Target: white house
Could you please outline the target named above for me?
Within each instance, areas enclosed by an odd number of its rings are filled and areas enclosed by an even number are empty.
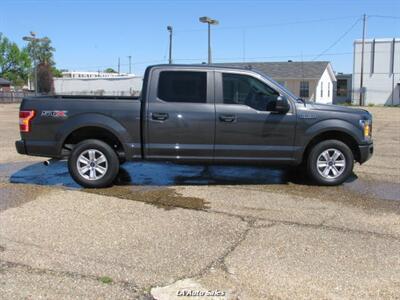
[[[264,73],[276,81],[285,86],[297,96],[308,100],[323,103],[333,103],[334,94],[334,89],[336,78],[331,65],[329,61],[309,61],[299,62],[290,61],[286,62],[259,62],[237,63],[225,63],[221,65],[226,65],[244,67],[250,67]]]
[[[364,104],[400,105],[400,38],[388,38],[386,39],[365,39],[364,54],[363,72]],[[353,102],[358,104],[360,97],[361,66],[362,40],[356,40],[354,43],[353,81]]]

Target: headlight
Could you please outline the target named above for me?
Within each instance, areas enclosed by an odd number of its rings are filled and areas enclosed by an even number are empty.
[[[360,125],[363,131],[364,139],[369,140],[371,139],[372,135],[372,120],[368,119],[370,120],[360,120]]]

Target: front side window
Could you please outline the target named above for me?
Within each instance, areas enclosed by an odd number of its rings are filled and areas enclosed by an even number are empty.
[[[302,97],[308,98],[309,96],[309,82],[307,81],[300,81],[300,97],[301,97],[304,98]]]
[[[222,74],[223,80],[223,96],[224,104],[237,104],[246,105],[260,111],[274,111],[275,109],[276,101],[279,93],[262,82],[252,77],[245,75],[224,73]]]
[[[158,98],[165,101],[170,102],[204,103],[207,103],[207,72],[183,71],[162,71],[160,73],[158,87]]]

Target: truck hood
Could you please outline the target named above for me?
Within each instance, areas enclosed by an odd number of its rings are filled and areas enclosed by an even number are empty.
[[[353,108],[342,106],[327,104],[322,104],[310,102],[307,102],[306,106],[311,110],[321,111],[338,112],[345,113],[349,113],[361,115],[369,115],[369,112],[363,109],[355,108]]]

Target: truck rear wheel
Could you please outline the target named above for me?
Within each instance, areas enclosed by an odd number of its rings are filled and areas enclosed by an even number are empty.
[[[344,182],[352,173],[354,164],[354,157],[350,148],[343,142],[336,140],[326,140],[315,145],[310,151],[307,162],[307,170],[309,175],[317,184],[333,186],[334,185],[338,185]]]
[[[107,144],[100,140],[90,139],[81,142],[74,147],[68,160],[68,166],[70,174],[75,181],[82,186],[88,188],[102,188],[112,185],[119,171],[119,160],[115,151]]]

